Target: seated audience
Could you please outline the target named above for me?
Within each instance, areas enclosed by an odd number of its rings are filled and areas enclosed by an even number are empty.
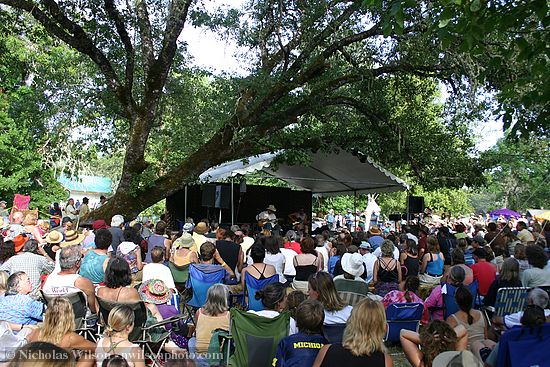
[[[496,278],[496,266],[493,264],[487,261],[487,253],[485,249],[481,248],[474,249],[474,258],[476,262],[475,264],[471,266],[474,274],[474,279],[478,281],[478,292],[481,296],[485,296],[487,293],[491,284],[493,283]]]
[[[130,269],[128,263],[123,258],[115,257],[109,260],[105,275],[105,286],[101,286],[96,289],[97,296],[103,299],[114,302],[138,302],[142,300],[137,289],[131,286],[131,282],[132,282]],[[146,303],[147,308],[152,317],[161,322],[163,318],[155,304]]]
[[[544,286],[550,286],[550,268],[547,267],[548,259],[542,247],[536,244],[526,246],[525,252],[529,264],[531,268],[524,270],[521,277],[523,287],[530,287],[528,288]]]
[[[28,366],[39,367],[74,367],[76,363],[75,359],[71,352],[64,349],[51,343],[45,342],[32,342],[16,350],[14,356],[8,364],[9,367],[24,367]],[[51,357],[55,355],[55,359]]]
[[[236,237],[233,231],[225,230],[222,238],[217,240],[215,244],[216,248],[222,259],[234,272],[240,272],[243,267],[243,262],[244,256],[242,252],[241,246],[235,243]]]
[[[300,254],[301,252],[301,246],[299,242],[297,242],[299,238],[296,232],[292,230],[288,230],[290,231],[287,231],[285,237],[286,237],[288,241],[284,244],[284,248],[287,249],[292,249],[296,254]]]
[[[418,246],[414,240],[407,238],[405,250],[401,253],[400,258],[400,264],[406,268],[407,272],[406,276],[407,278],[413,276],[418,276],[420,268],[419,269]]]
[[[393,253],[395,247],[392,241],[388,240],[384,240],[380,246],[381,252],[381,257],[374,263],[373,276],[373,280],[377,294],[383,297],[390,291],[399,289],[399,285],[402,279],[401,267],[398,260],[395,259]]]
[[[313,366],[318,367],[324,366],[328,367],[355,366],[390,367],[393,366],[393,360],[387,352],[383,342],[384,337],[386,333],[386,320],[384,308],[380,302],[368,299],[364,299],[358,303],[352,312],[344,332],[342,344],[328,344],[323,346],[319,352]]]
[[[303,292],[299,291],[291,291],[293,292],[289,293],[287,297],[286,310],[290,312],[292,317],[295,319],[296,310],[299,305],[307,299],[307,297]]]
[[[62,296],[70,293],[83,292],[86,297],[88,309],[93,313],[97,313],[98,309],[96,301],[94,286],[90,280],[78,274],[81,264],[81,257],[80,246],[70,246],[61,248],[59,258],[60,268],[60,272],[50,274],[45,281],[42,290],[45,295],[50,296]]]
[[[277,317],[286,307],[287,298],[286,289],[281,283],[270,283],[261,291],[257,291],[255,297],[258,301],[260,299],[265,309],[260,311],[249,310],[248,312],[256,314],[263,317],[272,318]],[[289,328],[289,335],[295,334],[297,332],[295,320],[291,317]]]
[[[26,273],[22,272],[15,272],[7,279],[7,290],[4,296],[0,298],[0,307],[1,313],[0,318],[4,321],[24,325],[35,325],[43,319],[44,304],[34,299],[29,295],[32,290],[32,284]]]
[[[298,333],[283,338],[278,344],[274,361],[272,365],[276,367],[291,366],[312,366],[317,355],[322,346],[328,342],[322,334],[324,314],[323,306],[320,302],[313,300],[307,300],[298,305],[295,311],[295,317],[298,330]]]
[[[266,254],[264,247],[258,242],[253,245],[250,249],[250,256],[252,259],[252,264],[242,269],[241,278],[241,283],[244,290],[246,290],[246,280],[245,274],[250,274],[254,278],[258,280],[262,280],[273,276],[277,274],[274,265],[265,264],[264,261]]]
[[[344,274],[334,277],[334,281],[337,291],[347,291],[366,295],[369,291],[368,285],[361,276],[365,271],[363,257],[358,253],[345,253],[341,259],[341,264]]]
[[[265,237],[264,243],[265,249],[266,254],[263,262],[266,264],[271,265],[275,268],[276,272],[279,276],[279,282],[285,284],[287,281],[284,275],[284,272],[286,260],[285,255],[281,251],[279,245],[279,238],[281,237],[275,236]]]
[[[220,284],[215,284],[208,289],[206,304],[198,310],[195,315],[195,319],[196,327],[195,336],[189,340],[189,351],[192,353],[207,353],[213,331],[217,329],[229,330],[230,321],[229,306],[228,301],[229,295],[229,291],[226,285]]]
[[[27,240],[23,246],[23,251],[6,260],[0,267],[0,271],[7,271],[10,275],[19,272],[24,272],[31,282],[32,286],[32,292],[37,294],[40,284],[40,280],[43,273],[48,274],[52,272],[54,268],[54,264],[53,260],[46,256],[44,249],[31,240]],[[37,250],[41,255],[35,253]]]
[[[400,334],[401,345],[404,353],[411,366],[418,367],[431,367],[433,361],[440,353],[448,351],[461,351],[467,349],[467,334],[466,330],[462,325],[452,328],[446,322],[438,320],[434,320],[425,327],[420,329],[420,333],[403,329]]]
[[[106,267],[109,260],[108,249],[112,241],[112,236],[108,229],[102,228],[95,231],[95,247],[87,251],[80,266],[80,275],[88,279],[96,285],[104,281]]]
[[[494,306],[496,301],[497,293],[500,288],[513,287],[521,287],[522,285],[519,276],[519,264],[517,260],[513,258],[506,258],[502,264],[499,274],[495,280],[490,286],[487,294],[482,301],[485,306]]]
[[[431,312],[432,320],[443,320],[444,316],[443,307],[444,307],[442,290],[444,284],[440,284],[435,287],[430,294],[426,299],[424,303],[428,309],[435,308]],[[452,267],[449,275],[447,283],[456,286],[463,284],[465,275],[464,269],[461,267]]]
[[[118,305],[110,311],[105,332],[105,336],[98,340],[95,355],[98,365],[102,364],[105,359],[114,354],[120,355],[126,359],[132,367],[145,367],[145,357],[143,351],[140,346],[129,341],[128,338],[134,327],[134,312],[131,307],[124,305]]]
[[[527,305],[534,305],[539,307],[543,309],[545,316],[550,323],[550,309],[548,309],[549,303],[549,296],[547,292],[539,288],[533,288],[529,293],[527,299]],[[501,329],[510,329],[516,326],[521,326],[521,319],[523,315],[523,311],[518,312],[503,316],[493,316],[492,321],[495,327]]]
[[[196,252],[191,250],[191,248],[196,247],[195,243],[191,234],[185,232],[177,239],[176,239],[172,245],[170,258],[169,261],[178,267],[182,267],[191,264],[195,264],[199,262],[198,256]]]
[[[154,262],[152,256],[152,252],[155,247],[159,247],[163,250],[164,254],[163,258],[169,259],[171,246],[171,241],[165,236],[167,227],[167,224],[161,220],[156,224],[155,229],[155,233],[148,238],[148,250],[145,257],[145,262],[148,263]]]
[[[346,323],[352,311],[352,306],[346,305],[345,303],[338,294],[331,276],[325,272],[321,272],[310,275],[308,285],[308,295],[310,299],[314,299],[319,301],[324,305],[325,312],[324,325]]]
[[[469,290],[464,285],[460,285],[455,292],[454,298],[459,310],[447,318],[447,323],[452,327],[462,325],[466,329],[468,336],[468,349],[471,349],[472,344],[475,342],[480,342],[484,343],[488,346],[494,344],[492,341],[486,340],[488,336],[488,329],[486,320],[482,312],[477,310],[472,310],[473,296]]]
[[[33,342],[38,341],[51,343],[66,350],[79,350],[87,353],[85,359],[83,356],[79,362],[83,362],[87,361],[93,363],[95,359],[89,354],[95,353],[96,344],[86,339],[82,336],[76,333],[75,317],[71,303],[67,299],[60,297],[55,297],[49,303],[44,316],[44,322],[27,337],[28,342]]]
[[[164,265],[165,255],[165,248],[157,246],[149,252],[151,262],[146,264],[143,268],[143,272],[142,279],[143,282],[153,279],[159,279],[163,281],[170,289],[175,289],[175,283],[171,272],[168,266]]]
[[[422,262],[420,269],[421,274],[420,279],[423,284],[433,285],[439,283],[441,278],[443,274],[444,268],[445,258],[442,252],[441,253],[439,242],[435,236],[427,236],[427,252],[423,255]]]
[[[420,286],[420,282],[417,276],[409,277],[404,281],[403,291],[399,290],[395,290],[390,292],[386,294],[382,300],[385,308],[387,308],[390,304],[399,303],[419,303],[423,305],[424,309],[422,317],[422,324],[427,324],[430,316],[428,308],[425,306],[424,301],[415,294]]]
[[[464,252],[461,249],[457,248],[453,250],[451,257],[451,262],[452,266],[447,269],[445,273],[441,279],[441,282],[444,283],[448,282],[448,277],[452,268],[456,266],[460,267],[464,270],[465,274],[465,279],[463,283],[465,285],[470,285],[474,280],[473,272],[471,268],[465,264]]]
[[[300,246],[301,253],[294,257],[293,264],[296,271],[296,275],[293,282],[293,289],[300,290],[306,292],[307,290],[307,282],[310,276],[316,273],[322,269],[323,263],[322,255],[318,254],[315,248],[315,243],[312,237],[306,237],[301,241]]]
[[[199,264],[196,265],[199,270],[204,271],[214,271],[223,268],[231,279],[235,278],[234,272],[223,260],[216,249],[213,243],[209,242],[204,242],[200,247],[200,253]],[[215,260],[218,264],[214,264]]]
[[[129,264],[133,280],[136,281],[142,280],[142,271],[144,264],[142,261],[142,255],[140,245],[142,240],[140,234],[135,229],[130,227],[123,230],[124,241],[120,243],[117,248],[116,255],[125,259]]]

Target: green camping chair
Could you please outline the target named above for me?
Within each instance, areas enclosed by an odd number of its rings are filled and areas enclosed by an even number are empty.
[[[229,337],[233,340],[235,348],[235,352],[229,360],[229,365],[236,367],[267,367],[271,366],[279,341],[288,335],[290,320],[290,313],[284,312],[274,318],[267,318],[233,308],[231,311],[231,329]]]

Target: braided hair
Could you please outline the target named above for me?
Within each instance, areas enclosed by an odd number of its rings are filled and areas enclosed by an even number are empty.
[[[474,321],[473,317],[470,312],[472,307],[473,300],[473,296],[467,287],[462,284],[460,284],[456,290],[454,296],[456,302],[459,309],[467,314],[468,325],[472,325]]]

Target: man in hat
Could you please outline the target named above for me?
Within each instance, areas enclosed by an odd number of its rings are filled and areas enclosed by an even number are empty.
[[[193,234],[192,232],[193,239],[196,245],[197,246],[192,249],[198,253],[200,253],[200,248],[202,244],[209,241],[205,235],[208,231],[208,226],[206,222],[200,221],[193,229]]]
[[[108,230],[111,232],[112,237],[112,241],[111,245],[114,253],[116,253],[117,248],[120,243],[124,241],[124,237],[122,229],[124,225],[124,217],[121,215],[114,215],[111,220],[111,226]]]
[[[271,223],[273,227],[277,225],[277,218],[275,214],[276,210],[275,206],[271,203],[265,210],[259,213],[256,217],[259,226],[262,227],[267,223]]]
[[[480,247],[475,249],[473,253],[474,259],[477,262],[471,266],[474,274],[474,279],[478,279],[478,291],[481,296],[485,296],[487,293],[490,286],[496,278],[496,270],[497,270],[495,265],[487,261],[487,254],[485,249]]]
[[[94,286],[90,280],[78,274],[80,267],[82,257],[79,246],[72,246],[63,247],[60,251],[59,260],[61,270],[57,273],[50,274],[46,279],[43,286],[43,291],[46,296],[61,296],[72,293],[82,292],[86,295],[87,305],[89,309],[92,313],[97,313],[98,307],[95,296]]]
[[[375,225],[375,226],[370,227],[367,233],[368,242],[369,242],[374,250],[378,249],[378,248],[382,243],[385,240],[382,236],[382,232],[379,227]]]
[[[27,274],[31,281],[33,293],[36,293],[39,287],[42,273],[50,274],[54,268],[54,263],[52,259],[50,259],[42,247],[38,246],[37,242],[27,240],[24,245],[22,252],[10,258],[0,266],[0,271],[7,271],[10,275],[19,272],[23,272]],[[35,252],[39,252],[41,254],[36,254]]]

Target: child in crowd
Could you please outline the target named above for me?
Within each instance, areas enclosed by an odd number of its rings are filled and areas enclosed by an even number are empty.
[[[299,332],[293,335],[288,336],[281,340],[278,345],[273,366],[279,367],[308,366],[312,365],[319,351],[327,342],[322,334],[322,330],[324,318],[324,306],[318,301],[309,299],[299,304],[295,311],[296,322]]]

